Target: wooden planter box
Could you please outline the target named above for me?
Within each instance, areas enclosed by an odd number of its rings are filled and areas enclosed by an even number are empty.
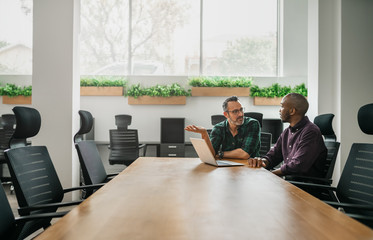
[[[227,87],[192,87],[192,96],[225,96],[227,97],[235,95],[236,96],[250,96],[250,88],[242,87],[235,87],[231,88]]]
[[[12,97],[8,96],[2,96],[2,100],[3,104],[16,104],[14,105],[23,104],[31,104],[32,102],[32,97],[30,96],[16,96]]]
[[[86,87],[80,87],[80,95],[83,96],[123,96],[123,87],[96,87],[88,86]]]
[[[186,96],[182,96],[162,97],[157,97],[145,96],[141,96],[137,98],[132,97],[128,97],[128,104],[133,105],[185,105],[186,103]]]
[[[282,97],[269,98],[263,97],[254,97],[254,105],[267,105],[280,106],[280,105],[282,98]]]

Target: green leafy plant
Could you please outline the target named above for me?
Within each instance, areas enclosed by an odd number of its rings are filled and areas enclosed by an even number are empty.
[[[88,86],[105,87],[114,86],[125,87],[127,83],[127,81],[123,77],[103,76],[96,76],[92,77],[84,77],[80,79],[80,86]]]
[[[273,84],[269,87],[265,87],[261,88],[256,85],[252,86],[250,90],[250,95],[253,97],[268,97],[266,98],[282,97],[286,95],[291,92],[295,92],[307,97],[307,88],[306,88],[304,83],[299,85],[296,85],[293,89],[289,86],[282,86],[277,83]]]
[[[146,88],[141,87],[140,84],[132,85],[127,91],[125,95],[126,96],[130,96],[136,98],[140,96],[156,96],[161,97],[182,96],[190,96],[190,90],[186,90],[183,88],[178,84],[174,83],[175,84],[167,85],[158,85]]]
[[[8,96],[12,97],[19,96],[31,96],[32,94],[32,86],[18,86],[14,84],[9,84],[7,83],[4,87],[0,87],[0,95],[3,96]]]
[[[250,87],[252,84],[252,77],[241,77],[237,76],[235,77],[233,76],[229,77],[221,76],[202,76],[198,77],[190,77],[189,80],[189,85],[195,87]]]

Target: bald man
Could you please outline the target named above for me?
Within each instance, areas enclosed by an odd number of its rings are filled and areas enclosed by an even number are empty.
[[[279,111],[281,120],[290,124],[288,128],[283,131],[273,148],[262,158],[250,158],[248,164],[252,167],[263,167],[270,169],[277,165],[283,161],[282,167],[271,172],[279,176],[290,175],[296,175],[318,177],[322,177],[322,170],[326,160],[327,152],[320,130],[316,125],[309,121],[308,117],[305,115],[309,106],[307,99],[302,95],[295,93],[290,93],[282,99],[281,106]]]

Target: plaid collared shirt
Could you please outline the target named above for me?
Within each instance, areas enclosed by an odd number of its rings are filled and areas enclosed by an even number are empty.
[[[219,150],[224,151],[230,151],[239,148],[241,148],[248,153],[250,157],[254,157],[259,156],[260,144],[260,127],[259,122],[255,119],[247,117],[244,117],[244,121],[242,125],[238,129],[238,133],[234,138],[229,129],[229,124],[227,120],[219,123],[214,126],[211,132],[210,137],[213,147],[217,154]]]

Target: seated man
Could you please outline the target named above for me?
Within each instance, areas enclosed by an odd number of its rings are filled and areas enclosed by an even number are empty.
[[[244,109],[236,96],[233,96],[226,99],[222,105],[225,117],[228,119],[219,123],[214,126],[210,135],[211,142],[207,131],[205,128],[192,125],[187,126],[185,130],[193,132],[200,133],[205,140],[214,156],[220,159],[225,158],[247,159],[250,157],[254,157],[259,156],[260,142],[260,127],[259,123],[256,119],[250,118],[244,116]]]
[[[264,158],[250,158],[248,164],[252,167],[263,167],[270,169],[277,165],[283,161],[282,167],[271,172],[277,175],[282,176],[292,174],[316,177],[321,177],[324,163],[327,155],[327,151],[319,128],[309,120],[307,116],[305,116],[309,106],[307,99],[302,95],[295,93],[290,93],[282,99],[280,111],[280,117],[283,122],[289,122],[290,126],[281,134],[273,148],[268,152]]]

